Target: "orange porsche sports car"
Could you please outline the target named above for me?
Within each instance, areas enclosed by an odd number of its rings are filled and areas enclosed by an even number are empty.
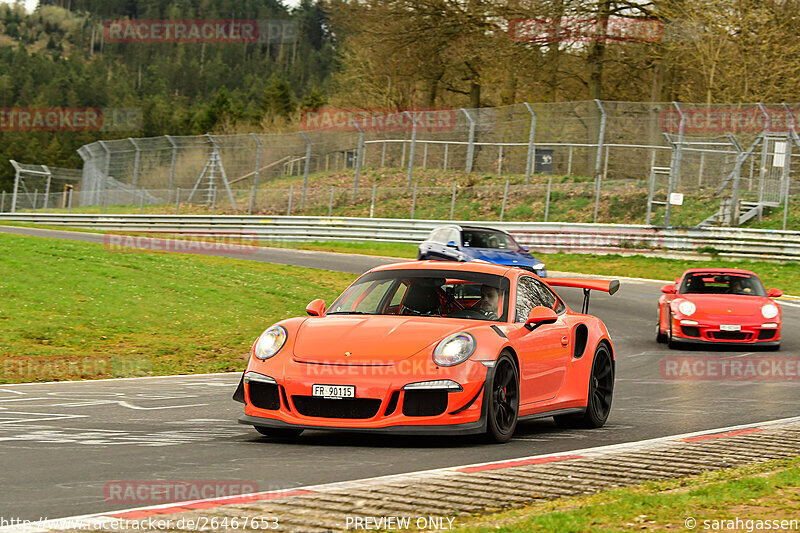
[[[418,434],[485,434],[493,442],[509,441],[519,420],[553,416],[560,425],[595,428],[603,425],[610,413],[614,383],[615,362],[613,344],[602,320],[587,314],[590,289],[616,293],[619,281],[548,278],[546,282],[526,270],[474,261],[463,263],[424,261],[379,266],[362,275],[327,308],[321,299],[307,305],[308,317],[289,318],[267,328],[253,344],[248,366],[233,398],[246,404],[240,423],[251,425],[262,434],[277,438],[294,438],[307,428]],[[582,314],[569,309],[551,286],[584,288],[584,306]]]
[[[723,268],[699,268],[686,270],[681,278],[676,279],[676,283],[663,286],[659,304],[659,314],[656,335],[658,342],[668,342],[671,348],[681,344],[717,344],[721,343],[765,346],[777,350],[780,346],[781,309],[772,299],[783,295],[779,289],[766,290],[756,274],[748,270]]]

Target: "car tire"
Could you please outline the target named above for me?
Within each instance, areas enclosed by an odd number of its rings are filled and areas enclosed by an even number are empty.
[[[486,437],[488,441],[495,443],[505,443],[512,437],[518,421],[519,403],[519,374],[515,363],[507,352],[503,352],[498,358],[494,366],[491,377],[491,382],[487,383],[486,392],[489,396],[487,403],[487,426]]]
[[[576,428],[601,428],[605,423],[610,413],[614,387],[614,366],[610,351],[607,345],[603,343],[596,348],[589,380],[588,389],[587,406],[584,413],[575,415],[565,415],[555,416],[554,420],[558,426]]]
[[[683,344],[676,340],[675,339],[672,333],[672,326],[670,320],[670,326],[668,332],[667,338],[667,342],[668,348],[673,349],[679,349]]]
[[[284,428],[276,428],[260,426],[253,426],[257,432],[264,436],[277,440],[291,440],[297,437],[303,433],[304,429]]]
[[[666,334],[661,331],[660,322],[660,315],[659,318],[656,328],[656,342],[662,344],[667,342],[668,338],[667,334]]]

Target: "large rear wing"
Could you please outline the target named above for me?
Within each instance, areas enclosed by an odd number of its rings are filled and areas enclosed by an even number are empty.
[[[549,285],[557,287],[564,287],[579,288],[583,289],[584,297],[582,309],[582,314],[587,314],[589,309],[589,298],[591,289],[609,293],[609,295],[614,295],[619,289],[621,283],[617,280],[607,280],[580,278],[543,278]]]

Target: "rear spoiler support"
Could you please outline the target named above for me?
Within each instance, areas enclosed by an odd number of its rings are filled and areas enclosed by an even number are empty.
[[[598,290],[609,293],[611,295],[615,294],[619,289],[620,284],[618,280],[602,280],[578,278],[544,278],[549,285],[554,286],[582,288],[584,296],[581,314],[588,314],[590,297],[591,290]]]

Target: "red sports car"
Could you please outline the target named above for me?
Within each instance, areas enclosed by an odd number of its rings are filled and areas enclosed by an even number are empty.
[[[756,274],[748,270],[720,268],[716,269],[688,269],[676,282],[662,287],[662,295],[659,299],[659,318],[657,328],[657,342],[668,342],[671,348],[684,343],[718,343],[759,345],[778,350],[780,346],[781,308],[771,299],[782,296],[782,291],[775,289],[766,290]]]
[[[380,266],[362,275],[327,308],[321,299],[307,305],[308,317],[289,318],[267,328],[252,346],[250,359],[234,398],[246,405],[240,423],[252,425],[262,434],[277,438],[294,438],[307,428],[419,434],[485,434],[494,442],[509,441],[519,420],[553,416],[559,424],[582,427],[601,427],[610,413],[614,382],[614,348],[603,321],[586,313],[590,289],[614,293],[620,285],[618,281],[550,278],[545,281],[523,269],[478,262],[455,263],[424,261]],[[584,288],[584,313],[576,313],[551,289],[551,285]]]

